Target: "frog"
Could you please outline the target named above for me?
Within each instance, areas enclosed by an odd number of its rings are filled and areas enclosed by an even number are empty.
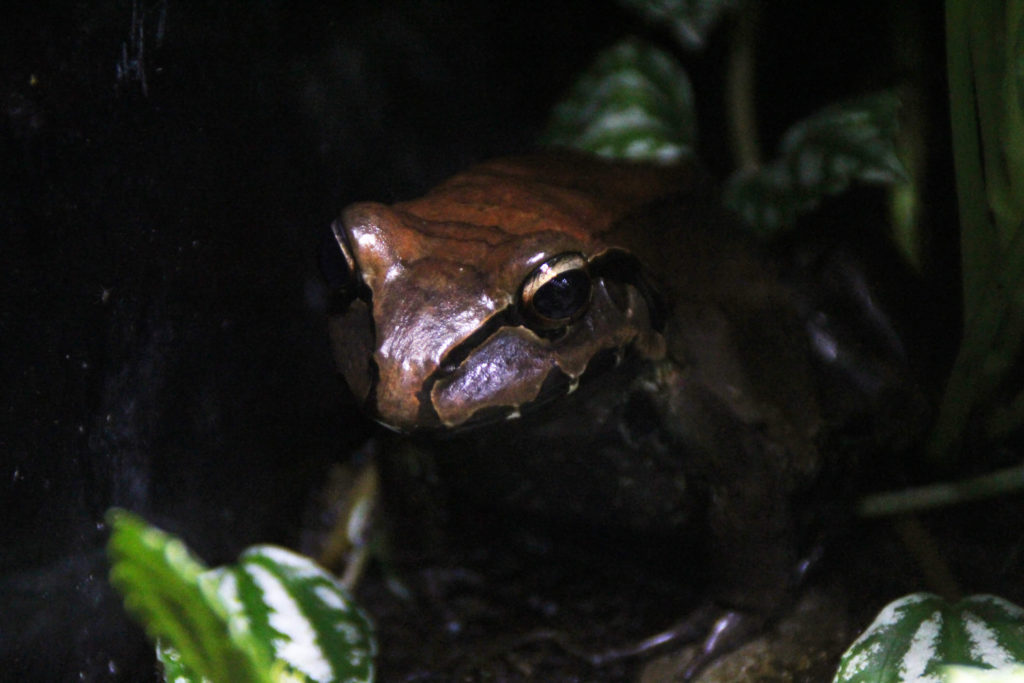
[[[391,432],[414,440],[443,441],[456,456],[436,459],[452,489],[513,513],[661,539],[701,532],[700,561],[710,567],[706,601],[668,633],[701,641],[684,675],[688,677],[765,626],[791,596],[807,563],[807,503],[835,499],[817,488],[862,455],[907,432],[918,396],[905,346],[871,287],[855,270],[821,266],[832,257],[806,257],[790,271],[722,206],[716,186],[696,166],[621,162],[561,149],[482,162],[451,177],[421,197],[396,203],[360,202],[350,205],[330,227],[328,257],[333,300],[328,325],[335,363],[360,408]]]

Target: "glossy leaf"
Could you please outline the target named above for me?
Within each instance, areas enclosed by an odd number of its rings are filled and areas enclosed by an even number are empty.
[[[243,553],[237,566],[224,572],[220,590],[232,614],[247,619],[259,641],[269,646],[275,659],[282,661],[312,681],[369,681],[373,679],[376,648],[370,623],[334,577],[308,559],[285,549],[272,546],[256,546]]]
[[[155,528],[127,512],[113,511],[109,518],[114,529],[108,549],[112,562],[111,581],[125,596],[126,606],[157,642],[157,655],[164,668],[165,680],[186,683],[216,681],[275,683],[302,681],[360,683],[374,680],[376,645],[371,625],[336,578],[302,555],[274,546],[254,546],[243,553],[235,565],[209,570],[196,560],[180,540]]]
[[[555,107],[551,120],[542,138],[544,144],[568,147],[598,154],[610,158],[640,161],[671,162],[692,156],[695,136],[693,93],[687,76],[672,56],[642,41],[631,39],[615,45],[599,55],[592,67],[578,80],[566,99]]]
[[[936,683],[945,680],[947,666],[956,665],[1002,671],[1024,664],[1024,609],[993,595],[974,595],[952,605],[934,594],[919,593],[906,596],[886,606],[869,627],[843,655],[833,683],[898,683],[903,682]]]
[[[726,191],[726,203],[761,233],[769,234],[782,227],[790,226],[800,214],[813,208],[826,196],[840,193],[855,181],[870,183],[891,183],[905,179],[906,174],[896,154],[894,141],[898,125],[898,100],[890,92],[826,108],[793,126],[783,138],[779,157],[769,165],[756,170],[739,172],[730,179]]]
[[[666,25],[673,31],[677,39],[684,47],[695,49],[702,47],[710,30],[715,26],[723,13],[739,4],[738,0],[619,0],[620,4],[636,12],[653,22]]]
[[[206,573],[231,621],[233,633],[244,633],[253,639],[263,658],[279,665],[275,681],[283,679],[323,682],[338,681],[354,682],[373,681],[376,646],[369,620],[356,606],[338,580],[307,558],[280,547],[263,545],[250,548],[241,555],[237,564]],[[161,661],[173,663],[176,655],[175,648],[161,646],[159,654]],[[167,680],[173,680],[168,669]]]
[[[174,665],[189,680],[197,680],[190,672],[202,672],[213,681],[268,681],[269,659],[261,658],[250,642],[240,641],[230,636],[226,611],[210,590],[205,577],[206,567],[196,560],[180,540],[145,523],[141,518],[122,510],[112,510],[107,517],[113,530],[107,549],[111,563],[110,581],[124,597],[126,609],[144,625],[149,636],[162,642],[173,642],[177,647]]]

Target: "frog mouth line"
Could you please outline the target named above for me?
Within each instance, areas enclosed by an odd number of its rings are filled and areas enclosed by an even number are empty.
[[[439,373],[425,381],[418,395],[420,403],[418,421],[420,426],[412,431],[417,434],[441,438],[454,436],[511,420],[530,417],[537,414],[538,410],[558,399],[589,385],[593,381],[620,366],[630,354],[629,349],[618,347],[600,349],[588,362],[583,372],[575,379],[556,366],[549,370],[534,399],[517,406],[487,406],[476,411],[462,423],[454,426],[444,426],[430,398],[435,383],[447,376]],[[471,348],[462,358],[468,357],[472,352]]]
[[[437,384],[457,374],[470,357],[503,329],[525,328],[538,338],[554,345],[571,332],[572,324],[553,330],[538,330],[525,319],[516,304],[510,304],[490,316],[473,332],[443,355],[437,367],[423,382],[415,397],[418,403],[415,432],[461,431],[504,420],[514,419],[573,391],[584,382],[620,364],[627,353],[632,342],[594,349],[593,354],[581,371],[566,372],[557,362],[548,369],[534,397],[517,404],[491,405],[479,408],[457,424],[445,423],[434,403],[433,393]],[[658,332],[662,332],[665,321],[665,306],[657,291],[643,276],[639,262],[627,253],[613,249],[594,257],[589,266],[596,287],[600,286],[619,308],[628,309],[624,288],[633,288],[645,305],[651,326]]]
[[[489,318],[472,333],[443,356],[436,370],[427,377],[416,395],[419,407],[416,421],[424,430],[431,431],[445,428],[432,402],[431,393],[437,382],[454,374],[463,362],[490,337],[503,327],[512,327],[522,324],[513,306],[506,306]]]
[[[436,381],[452,375],[465,360],[491,336],[503,327],[515,327],[523,324],[521,317],[516,315],[514,306],[507,306],[490,317],[472,333],[443,356],[436,370],[425,381],[421,391],[429,391]]]

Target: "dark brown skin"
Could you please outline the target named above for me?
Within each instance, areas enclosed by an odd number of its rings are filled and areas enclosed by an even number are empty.
[[[684,168],[610,163],[567,152],[493,161],[459,174],[420,199],[391,206],[364,202],[349,207],[332,229],[349,268],[348,296],[329,323],[336,361],[356,396],[378,421],[401,432],[452,431],[463,448],[488,455],[464,458],[447,473],[457,490],[511,510],[664,536],[702,522],[710,536],[707,561],[714,567],[710,603],[683,631],[716,627],[691,669],[740,641],[785,603],[801,550],[792,499],[810,488],[832,453],[825,452],[829,436],[854,419],[856,411],[822,407],[821,359],[810,339],[800,297],[721,210],[713,193]],[[590,287],[553,320],[538,313],[548,305],[537,286],[567,266],[569,293]]]

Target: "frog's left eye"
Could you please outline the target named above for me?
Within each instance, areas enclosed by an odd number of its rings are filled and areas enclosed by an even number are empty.
[[[528,321],[544,331],[565,326],[580,317],[589,305],[592,287],[586,261],[581,254],[568,253],[552,257],[536,268],[524,281],[521,292],[522,309]]]
[[[321,272],[338,304],[344,308],[355,299],[363,296],[365,288],[362,284],[356,264],[343,225],[337,222],[323,234],[319,251],[319,263]]]

